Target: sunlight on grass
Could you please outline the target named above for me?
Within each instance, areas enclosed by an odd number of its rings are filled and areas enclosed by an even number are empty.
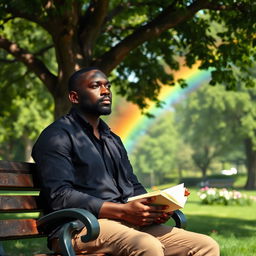
[[[256,227],[256,202],[249,206],[244,206],[230,205],[226,206],[218,205],[202,205],[197,194],[198,189],[191,189],[191,194],[184,209],[182,211],[185,213],[188,220],[188,225],[187,229],[193,231],[209,235],[215,239],[219,244],[221,248],[221,256],[256,256],[256,245],[255,241]],[[255,191],[240,191],[249,195],[255,195]]]

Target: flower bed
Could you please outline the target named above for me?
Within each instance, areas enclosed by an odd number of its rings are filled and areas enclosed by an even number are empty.
[[[235,190],[229,190],[225,188],[221,189],[205,187],[198,192],[198,194],[202,204],[206,204],[210,205],[214,204],[225,205],[250,205],[254,202],[256,201],[256,197],[254,196],[247,196],[247,195]]]

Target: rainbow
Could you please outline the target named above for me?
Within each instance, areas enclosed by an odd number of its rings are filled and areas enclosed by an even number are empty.
[[[127,102],[124,104],[120,104],[120,106],[117,106],[116,115],[111,119],[108,122],[112,130],[121,137],[126,148],[129,153],[136,142],[136,141],[141,134],[143,134],[147,127],[148,127],[154,122],[154,118],[149,118],[141,113],[140,109],[134,104]],[[210,79],[211,72],[207,70],[199,70],[196,64],[193,68],[182,67],[179,71],[175,73],[175,78],[181,78],[186,79],[189,87],[183,88],[177,85],[172,87],[168,86],[163,86],[158,98],[166,104],[161,108],[157,108],[155,103],[151,102],[147,110],[150,113],[156,116],[160,115],[163,111],[170,110],[171,105],[175,104],[184,98],[187,94],[196,89],[201,85]]]

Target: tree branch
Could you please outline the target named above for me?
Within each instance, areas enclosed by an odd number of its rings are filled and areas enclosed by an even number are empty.
[[[210,3],[206,0],[198,0],[186,8],[175,10],[172,4],[163,10],[157,17],[150,22],[136,30],[132,34],[128,36],[112,48],[99,59],[95,61],[94,65],[98,66],[107,74],[111,72],[129,53],[129,52],[145,42],[158,37],[165,31],[176,26],[181,23],[186,21],[191,18],[194,14],[200,10],[205,9]]]
[[[15,59],[10,60],[8,59],[4,59],[0,58],[0,62],[4,63],[8,63],[8,64],[17,62],[17,60]]]
[[[21,48],[16,44],[1,36],[0,37],[0,48],[2,48],[14,56],[16,60],[20,61],[26,65],[28,69],[36,74],[39,78],[46,86],[50,92],[54,94],[54,87],[57,82],[57,77],[50,72],[41,60],[37,59],[34,55],[30,53],[26,50],[22,48]]]
[[[116,16],[131,6],[131,3],[129,2],[125,3],[121,3],[109,12],[107,16],[106,15],[104,23],[105,23],[105,24],[110,21]]]
[[[80,26],[79,30],[80,34],[80,43],[81,47],[83,50],[84,58],[90,60],[92,56],[92,50],[98,35],[102,28],[102,24],[104,23],[107,13],[108,10],[109,0],[93,0],[87,10],[85,16],[81,17],[79,22]]]
[[[242,12],[245,12],[248,8],[248,6],[242,3],[238,3],[230,5],[218,4],[217,4],[213,2],[207,5],[207,9],[212,10],[227,11],[234,10],[238,10]]]
[[[50,45],[49,45],[41,49],[34,53],[35,56],[40,56],[44,54],[45,52],[54,47],[54,45],[52,44]]]
[[[30,21],[37,23],[42,26],[44,27],[44,25],[37,14],[33,13],[24,12],[20,9],[18,9],[14,8],[9,5],[6,6],[6,11],[10,13],[12,15],[12,19],[17,18],[23,18]]]
[[[17,17],[13,16],[12,16],[2,19],[2,25],[6,23],[11,20],[15,19]]]

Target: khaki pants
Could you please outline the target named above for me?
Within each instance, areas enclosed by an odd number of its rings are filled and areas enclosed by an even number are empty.
[[[81,243],[80,236],[86,234],[86,229],[84,229],[74,237],[73,244],[76,251],[84,251],[88,253],[108,253],[115,256],[193,256],[219,256],[219,246],[213,239],[208,236],[176,228],[163,225],[153,225],[143,228],[112,220],[104,219],[99,219],[100,229],[100,234],[96,240],[85,243]],[[58,251],[57,244],[53,242],[53,248]]]

